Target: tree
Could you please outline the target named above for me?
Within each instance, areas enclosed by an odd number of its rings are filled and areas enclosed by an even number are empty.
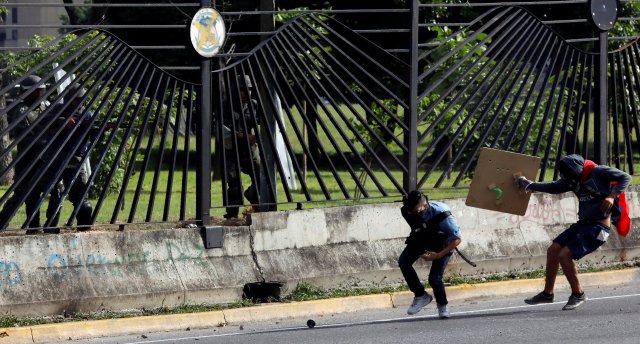
[[[2,159],[0,161],[0,170],[5,170],[12,160],[11,155],[7,155]],[[8,135],[6,135],[0,138],[0,150],[5,151],[10,144]],[[13,179],[13,171],[8,172],[4,178],[0,179],[0,185],[6,185],[10,184]],[[4,131],[8,126],[7,115],[0,117],[0,131]],[[0,97],[0,109],[6,108],[5,94],[1,92]],[[0,88],[4,87],[4,73],[0,73]],[[0,14],[6,13],[6,7],[0,5]],[[4,17],[0,16],[0,25],[4,24],[3,23],[3,18]],[[6,0],[0,0],[0,4],[6,3]],[[4,67],[1,63],[0,67]]]
[[[180,3],[193,3],[193,0],[161,0],[156,3],[170,3],[176,6],[140,6],[126,7],[88,6],[84,7],[72,6],[65,6],[69,24],[76,25],[184,25],[184,28],[177,29],[173,28],[143,28],[129,29],[112,28],[108,30],[129,45],[136,46],[191,46],[189,34],[190,24],[193,16],[198,9],[194,7],[180,7]],[[199,65],[200,56],[191,49],[186,49],[176,49],[169,52],[165,49],[160,53],[151,49],[140,52],[158,66]],[[90,0],[86,2],[90,5],[109,4],[140,3],[140,1],[124,0]],[[199,77],[199,72],[194,73],[187,71],[171,71],[183,79],[198,81]],[[74,0],[61,0],[66,4],[72,4]]]
[[[108,7],[86,7],[68,6],[64,6],[68,16],[69,24],[74,25],[95,25],[99,24],[106,19],[106,12],[108,11]],[[109,3],[112,1],[106,0],[93,0],[88,3],[99,4]],[[61,0],[68,5],[72,5],[74,1],[72,0]]]

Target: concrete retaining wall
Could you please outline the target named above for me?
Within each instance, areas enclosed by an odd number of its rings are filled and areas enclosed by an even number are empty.
[[[402,281],[396,262],[409,230],[399,213],[400,203],[381,204],[256,214],[252,215],[252,225],[243,227],[224,227],[224,248],[205,250],[198,230],[184,229],[119,232],[95,232],[55,235],[0,237],[0,308],[3,314],[28,315],[60,314],[81,311],[118,310],[205,303],[226,303],[238,300],[246,283],[265,281],[276,281],[285,284],[285,291],[290,290],[301,280],[323,287],[394,286]],[[479,265],[473,268],[454,255],[448,270],[450,274],[473,275],[542,268],[547,247],[552,238],[576,219],[577,203],[573,195],[556,196],[537,194],[532,198],[526,215],[523,217],[466,207],[463,199],[447,200],[462,229],[463,241],[461,249]],[[631,234],[625,240],[613,234],[605,246],[579,262],[583,265],[603,264],[634,259],[640,256],[640,223],[636,217]],[[629,192],[632,214],[640,214],[640,206],[637,188]]]

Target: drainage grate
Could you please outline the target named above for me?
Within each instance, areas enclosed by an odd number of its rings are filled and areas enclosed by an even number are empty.
[[[260,303],[277,302],[281,301],[281,291],[283,284],[278,282],[257,282],[245,284],[243,291],[243,299],[250,299],[256,303]]]

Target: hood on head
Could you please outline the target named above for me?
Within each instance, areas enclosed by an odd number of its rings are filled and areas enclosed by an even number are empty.
[[[578,180],[583,170],[584,166],[584,158],[579,155],[575,154],[571,154],[562,158],[558,163],[558,170],[560,174],[563,179],[574,180],[574,181]]]

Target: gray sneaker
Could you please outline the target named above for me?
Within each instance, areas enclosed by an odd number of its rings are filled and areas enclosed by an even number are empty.
[[[418,297],[414,297],[413,301],[410,307],[408,308],[407,313],[408,314],[412,315],[418,313],[422,308],[430,303],[433,299],[433,297],[427,293],[425,293],[425,295]]]
[[[575,294],[571,294],[568,301],[564,307],[561,309],[566,310],[572,310],[578,307],[584,303],[585,303],[587,299],[585,294],[583,292],[581,295]]]
[[[439,318],[442,319],[450,318],[450,314],[449,312],[448,305],[442,305],[438,304],[437,306]]]

